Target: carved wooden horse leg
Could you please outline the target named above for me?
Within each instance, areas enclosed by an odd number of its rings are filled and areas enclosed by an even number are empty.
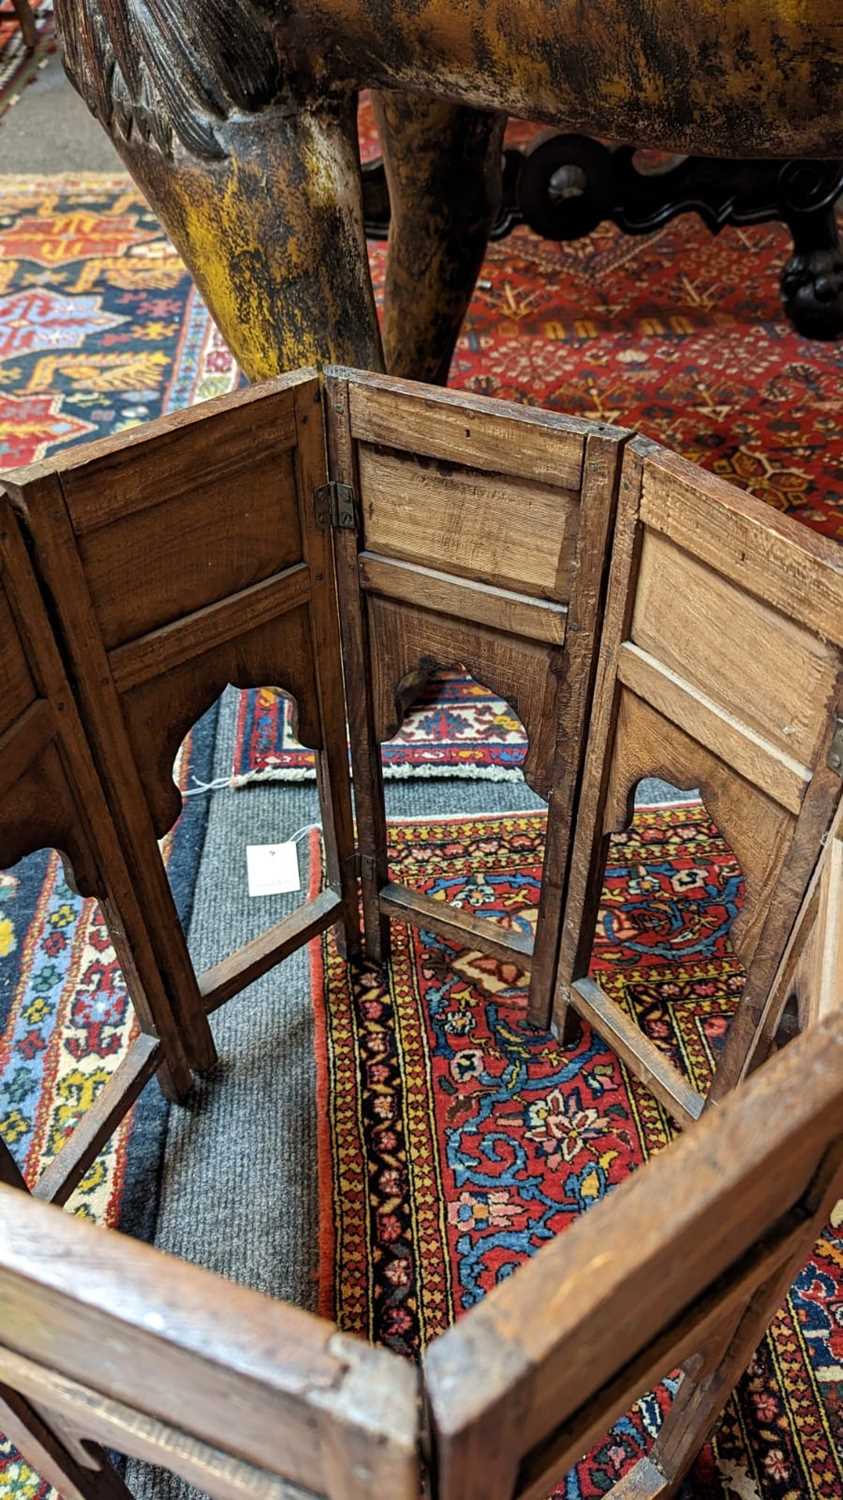
[[[400,93],[376,95],[376,110],[383,146],[392,211],[384,320],[385,367],[391,373],[433,383],[446,384],[453,350],[475,283],[500,199],[504,115]]]
[[[198,284],[228,345],[249,378],[259,379],[315,362],[330,361],[379,370],[383,363],[363,230],[354,95],[339,103],[286,115],[274,107],[259,114],[227,120],[221,134],[224,153],[214,158],[188,153],[177,143],[171,155],[133,129],[129,136],[113,131],[116,147],[167,229]]]

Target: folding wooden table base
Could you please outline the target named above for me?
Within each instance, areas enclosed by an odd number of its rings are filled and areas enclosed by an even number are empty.
[[[162,1464],[224,1499],[281,1495],[286,1479],[330,1500],[379,1495],[415,1500],[427,1466],[439,1500],[537,1500],[640,1390],[678,1364],[685,1374],[674,1411],[649,1458],[613,1491],[618,1498],[673,1494],[840,1190],[843,1026],[835,989],[840,973],[843,576],[834,546],[650,443],[604,427],[349,371],[304,372],[4,477],[0,606],[0,854],[7,864],[46,842],[67,852],[80,888],[103,897],[144,1032],[67,1147],[29,1197],[7,1149],[0,1163],[0,1423],[71,1500],[115,1500],[126,1491],[87,1438]],[[386,956],[388,919],[406,919],[531,969],[530,1019],[569,1031],[573,1007],[588,1016],[681,1123],[697,1120],[705,1103],[587,974],[609,832],[625,824],[636,782],[650,773],[698,788],[747,876],[734,942],[749,979],[711,1095],[720,1100],[770,1049],[778,1014],[794,995],[809,1031],[692,1130],[498,1288],[429,1349],[420,1387],[410,1366],[323,1323],[57,1212],[147,1077],[157,1070],[174,1093],[215,1056],[208,1015],[302,943],[340,922],[352,955],[358,946],[358,878],[369,957]],[[278,685],[297,700],[300,737],[317,750],[329,884],[314,901],[204,975],[195,975],[157,848],[180,808],[170,769],[183,735],[226,686]],[[520,935],[389,880],[379,750],[431,669],[460,663],[511,702],[531,737],[526,778],[549,801],[548,835],[537,933]],[[357,828],[352,824],[349,742],[354,766]]]

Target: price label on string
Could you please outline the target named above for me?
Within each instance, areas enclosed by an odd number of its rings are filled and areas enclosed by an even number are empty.
[[[252,845],[246,847],[248,890],[250,897],[266,896],[297,891],[301,889],[297,846],[295,842],[290,841],[278,844]]]

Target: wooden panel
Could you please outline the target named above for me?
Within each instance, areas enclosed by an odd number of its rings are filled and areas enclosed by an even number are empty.
[[[532,408],[384,377],[366,376],[361,378],[352,371],[339,372],[348,375],[352,436],[358,440],[434,457],[464,466],[527,478],[572,490],[580,488],[585,438],[590,431],[606,429],[561,414]]]
[[[15,473],[16,482],[29,487],[35,479],[60,471],[74,530],[80,535],[194,489],[197,483],[221,483],[248,465],[292,446],[296,438],[291,391],[314,380],[314,371],[305,371],[172,413],[129,431],[67,451],[45,463]]]
[[[640,518],[752,594],[836,644],[843,645],[843,567],[838,546],[752,496],[641,438],[631,445],[645,457]]]
[[[632,640],[716,701],[731,714],[798,761],[811,762],[825,726],[825,709],[837,675],[837,652],[824,641],[678,547],[661,534],[648,530],[644,536],[631,633]]]
[[[366,590],[441,613],[493,627],[504,632],[558,645],[564,643],[568,607],[473,581],[459,579],[435,569],[363,552],[359,560],[361,586]]]
[[[622,683],[718,757],[794,814],[799,812],[811,775],[806,767],[744,725],[734,715],[723,710],[714,700],[633,644],[626,642],[621,647],[618,659],[618,677]]]
[[[312,648],[310,610],[305,604],[247,630],[248,610],[244,610],[240,633],[158,676],[147,680],[122,695],[122,708],[138,773],[143,785],[157,836],[162,837],[178,816],[182,800],[171,779],[175,756],[188,730],[212,704],[228,682],[238,687],[278,686],[296,699],[297,735],[305,745],[319,749],[322,743],[316,670]]]
[[[0,734],[12,725],[33,702],[39,694],[30,671],[5,589],[0,585]]]
[[[160,504],[126,515],[81,536],[80,552],[107,649],[111,649],[257,582],[300,560],[303,551],[292,454],[288,450],[250,462],[247,456],[240,469],[219,479],[207,479],[199,468],[191,489],[175,497],[159,496]],[[196,427],[185,430],[183,437],[204,431]]]
[[[122,692],[184,663],[216,646],[223,644],[242,629],[245,620],[254,628],[302,604],[310,596],[310,571],[303,562],[250,588],[231,595],[184,618],[141,637],[110,653],[109,662],[117,689]]]
[[[758,942],[794,826],[792,815],[627,689],[621,689],[618,708],[617,731],[604,826],[605,832],[624,829],[629,817],[628,796],[643,776],[658,776],[683,789],[700,787],[707,810],[734,853],[745,877],[745,904],[730,933],[738,956],[747,964]]]
[[[445,616],[370,595],[369,600],[369,627],[373,645],[370,664],[375,714],[375,731],[381,742],[395,735],[426,674],[436,667],[448,668],[462,666],[481,684],[498,692],[511,706],[525,727],[529,742],[524,774],[539,795],[548,796],[556,729],[555,698],[559,681],[553,670],[558,655],[554,648]]]
[[[244,1288],[4,1187],[0,1189],[0,1325],[6,1347],[137,1411],[170,1424],[216,1448],[222,1441],[233,1455],[339,1500],[376,1495],[418,1500],[417,1376],[400,1357],[339,1334],[329,1322]]]
[[[358,450],[359,479],[364,546],[368,550],[408,560],[529,595],[566,602],[570,594],[579,515],[578,496],[539,482],[455,468],[430,459],[403,456],[361,444]]]

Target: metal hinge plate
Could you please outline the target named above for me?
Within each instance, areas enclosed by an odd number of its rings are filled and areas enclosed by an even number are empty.
[[[353,487],[333,480],[316,489],[314,498],[317,525],[323,529],[356,529],[356,499]]]
[[[376,880],[376,864],[374,856],[367,854],[363,854],[360,860],[361,874],[363,879],[370,882]]]
[[[831,741],[827,762],[830,769],[843,777],[843,717],[837,717]]]

